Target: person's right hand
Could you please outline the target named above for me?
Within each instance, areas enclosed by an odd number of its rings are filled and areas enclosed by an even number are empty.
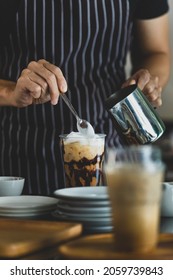
[[[122,87],[129,86],[127,85],[137,84],[137,85],[143,92],[150,102],[154,107],[158,107],[162,105],[162,100],[161,96],[162,88],[160,85],[159,78],[155,76],[152,76],[148,70],[144,69],[140,69],[135,73],[128,79],[123,83]]]
[[[57,104],[59,98],[59,94],[67,91],[67,83],[59,67],[56,66],[43,59],[37,61],[33,61],[28,64],[27,68],[22,71],[21,75],[18,79],[14,90],[13,101],[13,105],[17,107],[25,107],[32,104],[41,104],[50,101],[53,105]]]

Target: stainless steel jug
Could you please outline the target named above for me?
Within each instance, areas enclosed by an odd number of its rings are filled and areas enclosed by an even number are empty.
[[[110,96],[105,102],[105,106],[111,116],[117,130],[121,138],[124,140],[125,144],[148,144],[154,142],[162,135],[165,130],[165,126],[163,122],[156,111],[142,92],[136,85],[132,85],[121,89]]]

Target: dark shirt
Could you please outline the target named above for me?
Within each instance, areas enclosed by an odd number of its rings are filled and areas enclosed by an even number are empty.
[[[157,17],[162,15],[168,11],[168,1],[166,0],[132,0],[131,2],[137,7],[133,8],[135,9],[135,13],[134,14],[135,18],[140,19],[149,19]]]

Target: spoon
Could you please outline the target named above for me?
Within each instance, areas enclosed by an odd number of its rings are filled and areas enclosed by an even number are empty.
[[[95,135],[95,134],[94,130],[92,126],[89,122],[85,120],[80,118],[70,101],[66,95],[67,94],[61,94],[61,96],[64,101],[69,108],[71,112],[72,112],[75,117],[77,121],[77,128],[79,132],[85,135],[90,137],[94,137]]]

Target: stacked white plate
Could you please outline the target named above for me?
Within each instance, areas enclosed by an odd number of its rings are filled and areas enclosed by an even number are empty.
[[[68,221],[81,222],[83,225],[84,231],[97,233],[110,232],[112,231],[112,220],[110,204],[107,192],[107,187],[103,186],[97,187],[84,187],[68,188],[57,190],[53,193],[58,199],[57,210],[53,212],[53,216],[58,219]]]
[[[0,216],[3,217],[25,218],[35,217],[49,214],[57,208],[57,204],[58,200],[56,198],[41,196],[34,196],[25,195],[21,196],[12,196],[0,197]]]

